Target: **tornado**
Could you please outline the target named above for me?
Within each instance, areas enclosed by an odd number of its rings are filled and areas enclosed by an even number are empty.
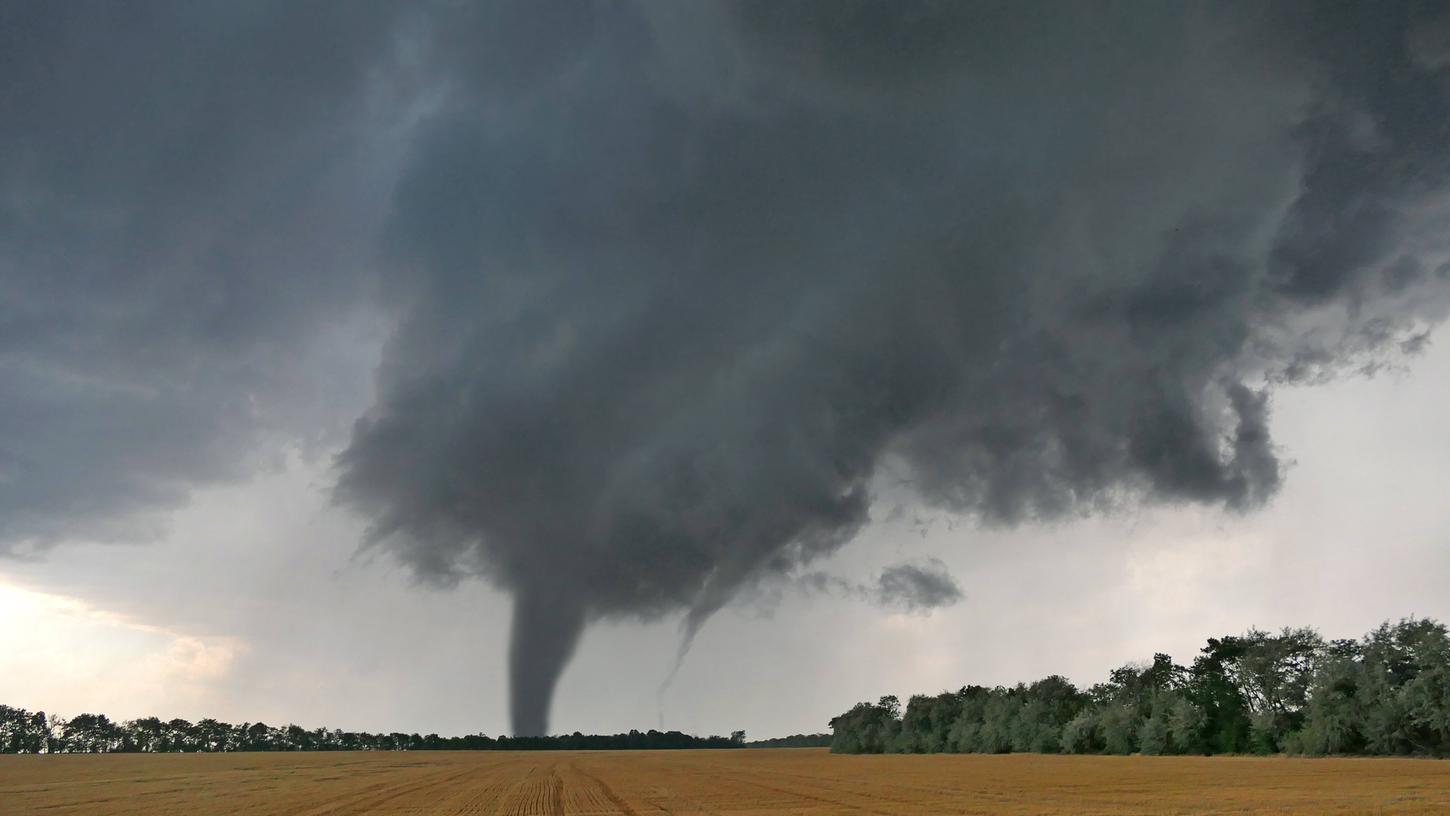
[[[585,610],[579,602],[558,588],[544,586],[521,589],[515,594],[509,653],[510,713],[513,735],[523,737],[547,736],[551,701],[560,676],[573,654],[585,624]]]

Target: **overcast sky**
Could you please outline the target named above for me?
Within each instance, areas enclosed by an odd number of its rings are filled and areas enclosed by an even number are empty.
[[[815,730],[858,700],[1063,674],[1082,684],[1162,650],[1187,663],[1205,638],[1259,627],[1311,624],[1338,638],[1408,614],[1450,617],[1450,439],[1440,415],[1450,396],[1450,351],[1435,332],[1450,307],[1450,20],[1409,5],[1074,4],[1053,15],[993,5],[838,3],[620,4],[0,4],[0,702],[72,715],[82,710],[448,734],[665,728],[767,736]]]

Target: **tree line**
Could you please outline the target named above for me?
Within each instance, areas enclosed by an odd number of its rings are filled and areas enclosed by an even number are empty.
[[[910,697],[903,712],[897,696],[860,704],[831,720],[833,753],[1033,752],[1046,753],[1167,754],[1272,753],[1450,756],[1450,638],[1443,623],[1412,618],[1382,625],[1360,639],[1326,640],[1312,628],[1287,628],[1275,634],[1254,629],[1242,635],[1210,639],[1189,666],[1178,665],[1166,654],[1113,670],[1106,681],[1083,690],[1059,675],[1009,687],[965,686],[954,692]]]
[[[0,705],[0,753],[153,753],[174,752],[483,750],[572,750],[734,748],[745,746],[745,731],[734,731],[730,737],[712,736],[700,737],[676,731],[638,731],[609,735],[572,734],[543,737],[491,737],[482,734],[442,737],[436,734],[352,732],[326,728],[306,729],[296,725],[274,727],[261,722],[234,724],[207,718],[194,723],[183,719],[162,720],[152,717],[118,722],[100,714],[82,714],[67,718]]]
[[[823,733],[799,734],[753,741],[746,743],[746,747],[757,748],[819,748],[831,746],[832,735]]]

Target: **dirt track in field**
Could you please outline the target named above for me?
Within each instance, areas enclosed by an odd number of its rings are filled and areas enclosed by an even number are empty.
[[[464,752],[51,756],[0,756],[0,816],[107,814],[285,814],[303,816],[334,814],[527,814],[573,816],[596,814],[757,814],[1283,814],[1450,814],[1450,760],[1007,756],[834,756],[819,750],[779,749],[713,751],[480,753]]]

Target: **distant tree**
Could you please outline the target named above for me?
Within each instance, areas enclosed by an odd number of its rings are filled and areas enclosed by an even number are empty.
[[[0,753],[40,753],[45,750],[49,729],[45,712],[32,713],[23,709],[0,705]]]
[[[196,723],[194,730],[199,750],[209,752],[216,752],[232,750],[231,739],[231,728],[229,724],[208,718]]]
[[[1172,703],[1167,713],[1168,743],[1173,753],[1180,754],[1199,753],[1204,750],[1203,734],[1206,721],[1205,712],[1187,696],[1179,693],[1171,695]]]
[[[1012,739],[1017,711],[1020,705],[1012,690],[999,687],[992,690],[986,699],[982,711],[982,717],[975,750],[982,753],[1009,753],[1012,749]]]
[[[164,751],[192,752],[201,750],[195,726],[187,720],[178,718],[166,722],[166,734],[164,742]]]
[[[1315,672],[1326,657],[1325,643],[1320,635],[1310,628],[1285,629],[1276,635],[1252,629],[1242,637],[1224,639],[1235,641],[1234,655],[1223,664],[1231,683],[1235,684],[1244,700],[1249,713],[1250,727],[1250,747],[1258,753],[1273,753],[1279,750],[1284,736],[1302,726],[1309,689]]]
[[[950,729],[963,708],[960,693],[944,692],[935,696],[917,695],[910,698],[904,714],[897,742],[898,750],[915,753],[933,753],[946,750]]]
[[[147,717],[126,722],[123,727],[129,736],[129,742],[138,752],[159,752],[168,750],[169,746],[167,726],[155,717]]]
[[[103,714],[78,714],[63,725],[61,738],[67,753],[105,753],[119,750],[123,745],[123,730]]]
[[[1138,733],[1139,752],[1146,755],[1158,755],[1179,753],[1178,744],[1174,738],[1173,717],[1177,706],[1182,700],[1175,691],[1168,690],[1158,691],[1153,698],[1149,715],[1143,720]]]
[[[897,697],[861,705],[833,721],[832,747],[836,751],[1092,752],[1162,754],[1240,752],[1364,753],[1450,756],[1450,637],[1445,626],[1433,620],[1409,619],[1379,627],[1360,640],[1325,640],[1311,628],[1286,628],[1274,634],[1253,628],[1244,634],[1210,639],[1188,669],[1159,652],[1150,662],[1125,664],[1083,694],[1062,677],[1050,677],[1032,684],[992,688],[967,686],[954,693],[913,696],[899,721]]]
[[[1131,754],[1137,752],[1139,745],[1139,736],[1142,726],[1142,720],[1134,707],[1126,704],[1119,703],[1109,705],[1103,708],[1098,717],[1098,723],[1105,751],[1111,754]]]
[[[1019,690],[1018,697],[1022,702],[1013,731],[1012,750],[1053,754],[1063,750],[1062,736],[1064,728],[1088,702],[1087,695],[1079,691],[1071,682],[1060,676],[1052,675]]]
[[[1443,755],[1450,753],[1450,734],[1446,730],[1447,713],[1450,709],[1450,640],[1443,625],[1435,621],[1408,619],[1395,624],[1385,624],[1366,636],[1361,647],[1361,679],[1357,694],[1363,707],[1362,729],[1366,750],[1372,753]]]
[[[1162,716],[1150,715],[1139,728],[1138,739],[1139,752],[1145,755],[1159,755],[1171,752],[1166,719]]]
[[[818,748],[830,746],[833,738],[831,734],[821,733],[814,734],[798,734],[782,737],[746,742],[744,746],[755,748]]]
[[[900,706],[899,699],[893,696],[884,696],[877,704],[861,703],[844,714],[832,719],[829,723],[833,731],[832,751],[840,753],[883,753],[893,745],[900,727],[899,718]]]
[[[980,686],[964,686],[957,693],[959,711],[947,733],[944,750],[955,752],[976,752],[980,750],[980,733],[985,714],[987,702],[993,694],[993,690]]]
[[[1236,638],[1209,639],[1189,670],[1186,691],[1187,696],[1203,713],[1203,731],[1200,737],[1204,750],[1210,753],[1237,753],[1248,749],[1249,732],[1248,709],[1243,695],[1227,667],[1242,653],[1242,647]]]
[[[65,733],[68,722],[65,718],[58,715],[52,715],[49,719],[47,731],[45,738],[47,753],[66,753],[68,747],[65,738]]]
[[[1069,753],[1084,754],[1100,753],[1104,747],[1098,728],[1098,712],[1094,709],[1084,709],[1065,724],[1061,737],[1062,750]]]

